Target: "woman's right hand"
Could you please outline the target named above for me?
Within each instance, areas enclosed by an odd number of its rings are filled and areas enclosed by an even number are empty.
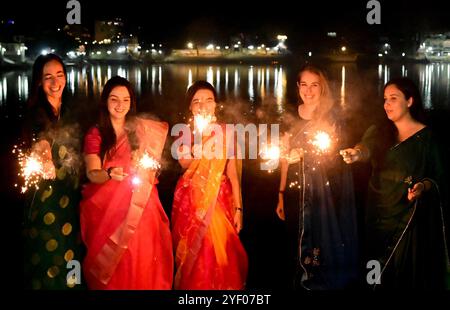
[[[112,179],[117,181],[121,181],[129,174],[124,173],[122,167],[116,167],[112,168],[109,174],[111,178]]]
[[[283,194],[281,193],[279,193],[278,204],[277,203],[276,213],[279,218],[284,221],[285,220],[284,205],[284,201]]]
[[[32,148],[32,152],[38,155],[43,164],[43,178],[46,179],[50,179],[52,180],[56,178],[56,170],[52,160],[51,146],[49,142],[47,140],[43,139],[35,143]]]
[[[352,148],[349,148],[342,150],[338,153],[342,156],[345,163],[349,164],[353,163],[362,159],[361,154],[362,156],[361,151],[360,149]]]

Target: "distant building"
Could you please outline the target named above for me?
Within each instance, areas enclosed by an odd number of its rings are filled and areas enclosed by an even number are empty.
[[[63,30],[66,35],[72,38],[76,41],[81,43],[84,42],[90,42],[91,38],[91,34],[87,28],[81,25],[75,24],[71,25],[68,25],[64,26]]]
[[[94,40],[97,42],[111,43],[114,40],[119,40],[122,38],[124,25],[120,18],[118,18],[111,20],[99,21],[95,21],[95,31]]]
[[[17,64],[25,63],[26,61],[25,52],[28,48],[22,43],[0,43],[0,63],[3,64],[3,63],[12,65]]]
[[[418,48],[417,54],[424,57],[430,61],[441,61],[450,62],[450,32],[440,34],[434,34],[428,35],[420,45],[419,50]]]

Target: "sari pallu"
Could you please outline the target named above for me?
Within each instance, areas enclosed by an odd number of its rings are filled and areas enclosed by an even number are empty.
[[[154,172],[145,171],[133,164],[131,151],[127,136],[117,142],[114,155],[103,163],[103,168],[116,167],[123,167],[128,176],[122,182],[110,180],[100,185],[94,184],[88,184],[83,192],[84,199],[81,204],[81,222],[82,236],[87,248],[87,255],[83,263],[83,269],[89,288],[94,289],[170,289],[172,285],[173,269],[173,261],[169,223],[168,219],[160,203],[156,187],[157,181]],[[156,159],[160,158],[167,132],[167,124],[146,120],[138,119],[136,132],[139,142],[139,155],[145,150]],[[133,178],[138,176],[141,181],[140,185],[133,182]]]
[[[247,255],[234,226],[234,207],[231,183],[225,175],[227,160],[224,152],[223,159],[208,159],[204,158],[194,160],[179,181],[175,190],[172,214],[172,235],[177,269],[174,284],[174,289],[241,289],[245,287],[248,265]]]

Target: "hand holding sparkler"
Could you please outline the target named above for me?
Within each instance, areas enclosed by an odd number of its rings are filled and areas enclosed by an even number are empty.
[[[408,192],[407,197],[409,201],[413,201],[419,198],[425,190],[426,187],[424,182],[416,182],[412,187],[408,187]]]
[[[432,185],[429,180],[424,179],[426,180],[415,182],[413,181],[413,177],[411,176],[407,176],[409,177],[405,178],[404,183],[408,184],[408,192],[407,197],[409,201],[413,201],[419,198],[424,193],[422,192],[428,191],[431,187]]]
[[[36,154],[40,159],[42,163],[43,167],[43,169],[42,173],[43,179],[55,179],[56,177],[56,170],[52,160],[51,146],[47,140],[40,140],[34,144],[32,148],[32,154]]]
[[[263,147],[260,153],[261,158],[266,161],[261,168],[270,172],[278,167],[278,164],[281,157],[281,150],[279,146],[277,145],[273,145],[269,144],[264,146]]]
[[[293,148],[289,153],[289,154],[286,158],[288,164],[294,164],[299,162],[304,155],[304,150],[300,148]]]
[[[128,174],[123,172],[123,167],[112,167],[108,169],[108,174],[112,180],[121,181],[125,179],[128,175]]]
[[[360,160],[362,160],[363,156],[362,157],[362,152],[360,148],[346,148],[348,149],[340,150],[339,153],[342,156],[345,163],[350,164]]]

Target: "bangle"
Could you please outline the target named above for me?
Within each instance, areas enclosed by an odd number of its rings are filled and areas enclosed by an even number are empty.
[[[243,209],[244,208],[239,207],[234,209],[237,211],[241,211],[242,213]]]
[[[284,194],[285,191],[283,190],[279,190],[280,195],[281,194]]]

